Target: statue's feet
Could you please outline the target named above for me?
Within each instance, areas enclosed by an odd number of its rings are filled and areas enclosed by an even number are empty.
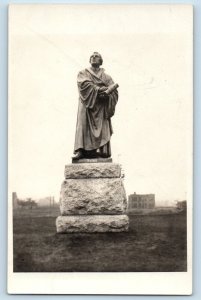
[[[83,151],[80,150],[76,152],[76,154],[71,158],[74,160],[78,160],[84,158],[84,156]]]
[[[82,159],[87,159],[104,158],[109,158],[110,156],[104,153],[100,153],[95,150],[87,150],[81,149],[83,150],[78,150],[72,158],[73,162],[74,161]]]

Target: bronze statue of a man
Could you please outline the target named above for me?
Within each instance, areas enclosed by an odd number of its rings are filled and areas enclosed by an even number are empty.
[[[91,67],[85,69],[79,72],[77,79],[79,94],[79,102],[77,118],[74,152],[75,156],[72,159],[77,160],[83,158],[89,158],[102,157],[107,158],[111,156],[110,138],[113,132],[111,122],[111,118],[114,114],[116,104],[118,100],[118,93],[117,89],[118,85],[114,83],[111,77],[105,73],[103,68],[100,68],[103,62],[101,55],[97,52],[94,52],[90,58]]]

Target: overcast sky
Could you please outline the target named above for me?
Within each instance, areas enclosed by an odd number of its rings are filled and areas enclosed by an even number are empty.
[[[78,101],[78,94],[76,78],[79,71],[89,66],[89,57],[93,51],[101,52],[103,59],[103,66],[108,74],[119,84],[119,101],[116,108],[116,113],[112,120],[114,132],[111,141],[113,162],[121,163],[125,173],[125,186],[127,194],[134,193],[156,193],[156,201],[191,200],[192,121],[192,11],[189,5],[39,5],[14,5],[10,7],[9,68],[9,192],[15,191],[20,198],[30,197],[37,198],[54,195],[59,200],[60,187],[64,177],[64,166],[72,161]]]

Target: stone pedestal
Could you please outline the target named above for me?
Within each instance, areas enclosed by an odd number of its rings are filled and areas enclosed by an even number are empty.
[[[121,169],[119,164],[118,164],[102,160],[97,162],[78,162],[65,166],[65,179],[61,187],[60,207],[61,215],[57,218],[56,223],[57,232],[61,233],[70,232],[116,232],[127,231],[129,223],[128,216],[126,215],[127,205],[126,195],[121,176]]]

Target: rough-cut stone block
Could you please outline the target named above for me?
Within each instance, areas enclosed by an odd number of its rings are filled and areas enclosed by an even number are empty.
[[[73,164],[82,163],[112,163],[112,158],[92,158],[88,159],[86,158],[76,160],[78,159],[73,159],[72,157],[72,162]]]
[[[60,233],[81,232],[117,232],[128,231],[129,222],[128,217],[129,216],[123,215],[114,215],[116,216],[108,215],[98,215],[88,216],[84,215],[86,216],[59,216],[56,220],[56,224],[57,232]]]
[[[84,163],[86,164],[70,164],[65,166],[65,179],[69,179],[88,178],[119,178],[121,175],[121,169],[119,164],[111,163],[92,163],[94,164],[88,163]]]
[[[124,187],[121,178],[97,178],[95,179],[91,178],[89,179],[68,179],[63,182],[61,189],[61,194],[60,205],[61,215],[65,215],[104,214],[121,214],[125,213],[127,205],[126,195]]]

